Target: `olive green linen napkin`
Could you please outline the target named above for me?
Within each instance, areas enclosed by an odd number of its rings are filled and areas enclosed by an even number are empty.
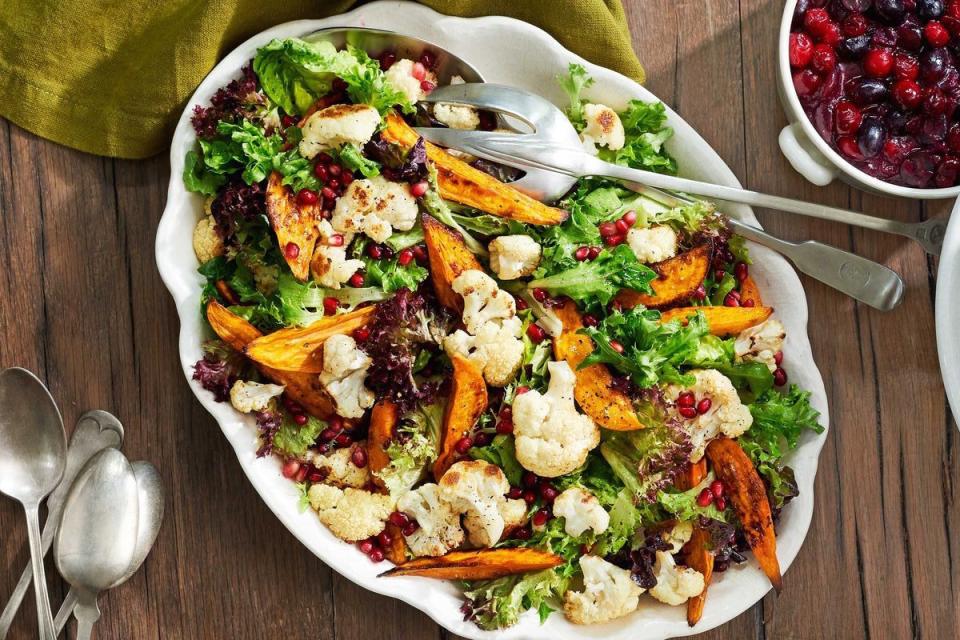
[[[351,9],[357,0],[276,0],[136,0],[91,2],[87,0],[4,0],[0,5],[0,115],[31,132],[76,149],[102,155],[133,158],[152,156],[168,145],[174,124],[188,97],[219,59],[243,40],[271,26],[295,19],[328,17]],[[524,20],[547,30],[567,47],[594,62],[642,81],[644,72],[632,50],[621,0],[422,0],[424,4],[440,12],[458,16],[504,15]]]

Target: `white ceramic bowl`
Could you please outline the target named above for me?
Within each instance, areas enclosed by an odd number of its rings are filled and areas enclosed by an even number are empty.
[[[935,319],[939,360],[946,393],[956,424],[960,418],[960,333],[957,328],[960,317],[960,212],[960,200],[958,200],[953,209],[944,240],[937,277],[935,308]]]
[[[471,62],[487,80],[533,89],[559,104],[565,99],[554,79],[571,61],[584,64],[597,81],[589,96],[620,108],[631,98],[656,100],[652,94],[628,78],[589,63],[563,48],[548,34],[526,23],[499,17],[465,19],[442,16],[423,6],[401,2],[375,2],[338,17],[286,23],[254,36],[224,58],[200,85],[178,123],[171,147],[171,180],[166,208],[158,229],[156,252],[160,274],[175,300],[181,322],[179,349],[183,372],[201,404],[214,416],[235,451],[244,472],[273,513],[309,549],[332,568],[366,589],[402,600],[422,610],[450,632],[470,638],[569,640],[576,638],[605,638],[609,640],[656,640],[702,632],[730,620],[760,600],[771,586],[754,561],[715,576],[702,621],[692,630],[685,622],[685,607],[668,607],[645,597],[637,612],[607,624],[584,627],[572,625],[559,613],[540,626],[535,612],[528,612],[513,629],[485,633],[461,617],[461,594],[453,583],[413,577],[377,579],[385,564],[373,565],[358,549],[335,538],[312,513],[299,511],[295,486],[281,476],[277,458],[256,458],[256,429],[252,420],[217,402],[190,377],[206,331],[199,309],[202,281],[191,246],[192,229],[202,213],[201,197],[185,192],[180,177],[185,153],[196,143],[189,121],[189,111],[196,103],[206,103],[215,90],[229,81],[258,48],[274,37],[302,36],[319,29],[336,26],[361,26],[388,29],[429,40]],[[751,246],[757,262],[752,270],[767,303],[775,307],[789,334],[784,350],[791,381],[813,391],[813,405],[823,414],[823,426],[828,424],[826,398],[821,376],[814,363],[807,335],[807,310],[804,292],[794,271],[784,259],[763,247]],[[785,509],[780,524],[778,555],[783,571],[794,561],[806,534],[813,511],[813,483],[824,435],[807,434],[787,461],[794,467],[801,495]],[[711,148],[691,127],[671,111],[668,119],[677,134],[669,146],[686,176],[739,187],[735,176]],[[730,208],[732,215],[757,223],[748,207]],[[790,597],[790,577],[782,597]]]
[[[789,37],[797,0],[786,0],[780,28],[778,48],[779,84],[778,89],[789,123],[781,132],[778,140],[781,150],[795,170],[815,185],[823,186],[838,178],[860,189],[885,195],[918,199],[948,199],[960,196],[960,185],[948,188],[919,189],[892,184],[869,175],[849,163],[822,138],[806,115],[794,88],[789,60]]]

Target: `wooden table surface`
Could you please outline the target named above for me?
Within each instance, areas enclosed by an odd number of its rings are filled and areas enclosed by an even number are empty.
[[[126,454],[156,463],[168,488],[167,517],[152,555],[132,581],[101,598],[100,639],[270,638],[409,639],[452,637],[410,606],[363,591],[316,559],[274,518],[247,481],[216,424],[190,394],[177,357],[178,317],[154,267],[154,235],[165,201],[169,170],[166,154],[141,162],[106,159],[68,150],[3,121],[0,127],[0,366],[25,365],[48,383],[69,428],[84,410],[103,407],[119,416],[126,427]],[[771,596],[704,638],[956,638],[960,615],[960,553],[957,457],[958,433],[948,409],[937,364],[933,314],[936,262],[908,241],[821,222],[759,212],[766,228],[788,239],[816,238],[885,263],[901,273],[909,287],[902,307],[886,315],[866,308],[805,277],[810,313],[810,339],[827,387],[832,422],[816,483],[817,503],[810,532],[778,598]],[[795,174],[780,154],[775,141],[785,120],[776,96],[775,45],[782,3],[776,0],[626,0],[634,46],[649,71],[648,87],[674,108],[712,144],[746,186],[911,221],[948,213],[948,203],[925,204],[872,197],[839,184],[817,189]],[[21,510],[8,500],[0,500],[0,599],[5,600],[27,558]],[[32,593],[11,638],[35,638]],[[65,592],[48,561],[52,597],[57,605]]]

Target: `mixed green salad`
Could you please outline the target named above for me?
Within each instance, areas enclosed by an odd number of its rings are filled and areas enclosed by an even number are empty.
[[[194,248],[206,283],[201,302],[213,333],[193,371],[199,385],[257,422],[260,455],[280,457],[283,474],[300,487],[303,509],[312,509],[334,535],[355,545],[374,562],[392,561],[382,580],[398,574],[453,579],[464,587],[463,615],[485,629],[508,627],[531,609],[543,621],[556,609],[576,624],[602,623],[632,613],[646,597],[687,608],[688,622],[697,623],[711,578],[753,554],[779,590],[774,528],[780,512],[799,491],[786,457],[808,431],[822,431],[808,392],[788,383],[783,361],[784,330],[751,279],[749,250],[709,202],[675,207],[651,200],[606,179],[581,179],[559,203],[538,203],[509,186],[518,171],[426,144],[409,125],[492,129],[493,115],[462,105],[417,103],[441,82],[434,71],[438,54],[427,50],[416,60],[288,38],[264,45],[237,78],[192,112],[197,142],[184,161],[184,185],[204,198],[204,212],[194,231]],[[669,174],[679,168],[664,146],[671,137],[663,104],[631,100],[621,112],[588,100],[592,79],[573,63],[558,81],[569,96],[566,112],[586,143],[607,161]]]

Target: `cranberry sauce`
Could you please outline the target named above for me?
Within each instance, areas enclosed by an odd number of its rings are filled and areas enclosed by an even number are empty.
[[[960,49],[960,0],[798,0],[789,41],[789,57],[794,87],[806,114],[823,139],[853,165],[871,176],[894,184],[917,188],[945,188],[960,184],[960,72],[956,68]]]

